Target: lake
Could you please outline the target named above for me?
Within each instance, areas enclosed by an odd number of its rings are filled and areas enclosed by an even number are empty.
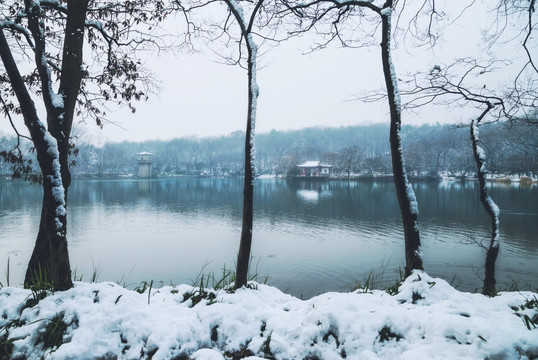
[[[192,283],[200,274],[234,267],[240,238],[242,206],[242,179],[172,178],[149,180],[75,180],[70,189],[68,207],[68,238],[72,269],[84,280],[89,280],[96,269],[99,281],[115,281],[133,288],[143,280],[166,284]],[[369,273],[380,274],[377,282],[387,286],[393,283],[404,263],[403,233],[393,181],[289,181],[282,179],[257,179],[255,186],[255,212],[251,268],[259,275],[260,282],[268,275],[268,283],[299,297],[310,297],[325,291],[348,291],[358,282],[364,282]],[[479,202],[477,182],[414,182],[420,213],[419,218],[425,269],[430,275],[443,277],[462,290],[471,291],[481,287],[485,251],[475,243],[489,240],[489,219]],[[497,263],[498,286],[507,290],[515,280],[521,289],[538,289],[538,186],[491,183],[489,192],[501,209],[501,249]],[[11,285],[21,285],[37,232],[41,207],[41,188],[20,182],[0,182],[0,282],[5,283],[8,257]]]

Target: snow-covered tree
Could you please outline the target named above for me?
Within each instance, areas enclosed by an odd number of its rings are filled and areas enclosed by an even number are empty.
[[[407,90],[402,93],[410,98],[406,103],[406,107],[419,107],[425,104],[435,103],[440,106],[463,107],[472,106],[481,111],[479,116],[470,120],[466,126],[469,126],[472,149],[477,177],[479,181],[479,198],[491,221],[491,234],[489,244],[485,245],[481,244],[486,250],[485,272],[483,293],[491,296],[495,294],[495,264],[500,248],[500,236],[499,232],[500,210],[488,193],[486,181],[487,170],[486,155],[479,134],[479,126],[486,122],[494,122],[504,119],[517,119],[522,113],[526,113],[532,105],[525,102],[518,96],[514,96],[514,92],[506,92],[499,89],[495,85],[486,81],[483,75],[502,69],[507,72],[505,65],[510,64],[503,61],[490,61],[482,63],[475,59],[459,59],[452,64],[442,67],[437,65],[431,70],[427,72],[413,75],[412,80],[406,83],[412,84],[412,88]],[[531,95],[530,91],[527,95]]]
[[[75,115],[85,115],[93,118],[101,126],[104,114],[101,107],[106,102],[126,103],[133,109],[132,101],[146,98],[146,78],[140,68],[140,63],[134,54],[148,42],[156,44],[159,38],[150,38],[148,28],[165,17],[167,13],[163,1],[139,0],[125,2],[86,0],[25,0],[21,1],[4,1],[0,3],[0,55],[2,60],[0,88],[4,112],[11,114],[21,114],[31,141],[35,149],[41,173],[44,193],[40,225],[34,250],[29,263],[25,279],[25,286],[44,285],[60,290],[70,288],[72,284],[67,244],[66,206],[68,189],[71,182],[68,157],[71,145],[71,131]],[[88,49],[91,56],[83,56]],[[44,116],[40,115],[42,108],[46,111]]]
[[[181,3],[190,25],[186,32],[192,31],[209,41],[213,47],[221,46],[218,52],[220,56],[226,63],[243,67],[247,73],[247,117],[244,147],[244,174],[243,209],[241,237],[237,263],[235,287],[238,288],[247,285],[248,269],[250,259],[253,228],[253,199],[256,165],[255,128],[256,123],[257,101],[259,90],[256,74],[259,54],[257,41],[273,42],[278,43],[277,37],[279,20],[277,0],[257,0],[253,1],[241,0],[223,0],[227,7],[227,13],[212,23],[205,18],[194,20],[194,13],[198,10],[219,2],[214,0],[192,0]],[[198,21],[206,25],[205,29],[201,26],[197,26]]]
[[[423,269],[422,252],[420,246],[420,236],[418,222],[418,205],[414,191],[408,179],[405,167],[401,136],[402,116],[401,100],[398,85],[398,78],[392,58],[392,45],[394,4],[393,0],[388,0],[378,3],[373,1],[343,0],[316,0],[307,2],[301,1],[288,1],[288,8],[298,17],[300,24],[299,32],[312,29],[323,23],[323,19],[328,19],[330,30],[319,34],[327,38],[326,42],[319,44],[316,48],[322,48],[332,41],[337,40],[344,46],[358,46],[373,45],[378,26],[381,25],[380,34],[381,59],[388,103],[390,111],[390,144],[394,182],[402,219],[405,239],[405,275],[410,275],[413,269]],[[353,29],[365,32],[357,36],[352,29],[350,38],[346,38],[346,21],[350,22]]]
[[[235,288],[239,288],[247,285],[248,275],[248,267],[250,258],[253,228],[253,195],[255,176],[256,157],[255,138],[255,131],[257,104],[257,100],[259,93],[259,88],[256,79],[258,46],[254,40],[253,27],[254,21],[264,0],[257,1],[249,16],[245,14],[242,6],[235,0],[225,0],[240,29],[241,37],[241,41],[245,43],[247,51],[248,95],[247,120],[245,139],[245,170],[243,197],[243,206],[242,227],[240,244],[237,261]]]
[[[479,182],[479,197],[481,202],[491,221],[491,233],[490,242],[486,248],[485,273],[483,290],[481,291],[486,295],[493,296],[496,292],[495,264],[497,259],[500,247],[500,236],[499,232],[500,212],[499,208],[489,195],[487,191],[486,180],[486,157],[484,151],[480,145],[479,130],[478,125],[491,109],[498,105],[503,105],[500,103],[488,102],[486,108],[478,118],[471,120],[470,131],[473,153],[477,168],[477,175]]]

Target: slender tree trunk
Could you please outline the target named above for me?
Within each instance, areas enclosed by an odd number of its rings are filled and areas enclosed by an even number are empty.
[[[494,296],[496,292],[495,265],[499,250],[499,216],[500,212],[498,207],[487,193],[486,181],[485,177],[486,173],[485,164],[486,160],[484,151],[479,145],[479,135],[478,124],[480,121],[492,107],[488,107],[477,120],[472,120],[470,131],[474,157],[477,167],[477,174],[479,182],[479,188],[480,200],[484,208],[488,214],[491,220],[491,236],[489,245],[487,249],[485,265],[485,275],[482,293],[488,296]]]
[[[250,258],[253,226],[253,203],[254,177],[251,170],[251,162],[249,153],[251,147],[249,137],[251,131],[250,124],[247,127],[245,146],[245,171],[243,195],[242,231],[241,232],[240,244],[237,261],[235,288],[239,288],[247,285],[248,277],[248,271]]]
[[[237,261],[235,289],[239,288],[247,285],[248,277],[248,272],[251,250],[253,226],[253,198],[255,174],[255,126],[258,91],[258,86],[256,80],[256,62],[257,48],[250,33],[246,35],[246,42],[248,53],[248,105],[247,124],[245,138],[245,170],[243,197],[243,209],[242,228],[240,244]]]
[[[391,27],[392,1],[387,1],[386,6],[381,12],[382,24],[382,39],[381,44],[383,68],[389,104],[391,124],[390,125],[390,142],[394,180],[398,200],[402,218],[405,240],[405,255],[406,259],[405,274],[408,277],[414,269],[423,269],[422,256],[420,245],[420,238],[418,224],[418,206],[414,192],[406,173],[402,148],[402,143],[400,135],[401,125],[401,102],[397,84],[397,79],[390,53],[391,35]]]

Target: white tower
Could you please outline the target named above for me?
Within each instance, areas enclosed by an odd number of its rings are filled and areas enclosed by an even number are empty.
[[[148,178],[152,177],[152,170],[153,154],[152,154],[148,152],[142,152],[137,154],[138,164],[138,177],[141,178]]]

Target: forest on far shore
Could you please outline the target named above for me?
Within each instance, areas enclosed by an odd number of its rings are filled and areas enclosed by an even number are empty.
[[[71,154],[74,166],[70,169],[75,177],[127,175],[137,173],[137,153],[145,151],[154,154],[153,173],[159,175],[242,176],[244,169],[244,132],[237,131],[227,135],[216,137],[184,137],[166,141],[156,140],[140,142],[107,143],[102,146],[96,146],[79,140]],[[372,125],[341,127],[318,127],[258,134],[256,138],[256,167],[258,175],[267,174],[294,174],[297,164],[310,160],[318,160],[334,166],[334,174],[338,176],[369,175],[384,175],[392,173],[388,136],[389,132],[388,125],[376,124]],[[476,168],[472,155],[469,127],[438,125],[402,126],[402,134],[407,170],[414,176],[437,176],[441,174],[465,177],[474,175]],[[487,155],[487,168],[490,174],[532,176],[538,174],[538,128],[531,126],[509,126],[502,122],[481,126],[481,144]],[[15,143],[15,139],[3,136],[0,140],[0,150],[9,150]],[[11,165],[0,160],[0,175],[4,178],[9,178],[12,172]],[[31,157],[33,153],[28,144],[26,150]]]

